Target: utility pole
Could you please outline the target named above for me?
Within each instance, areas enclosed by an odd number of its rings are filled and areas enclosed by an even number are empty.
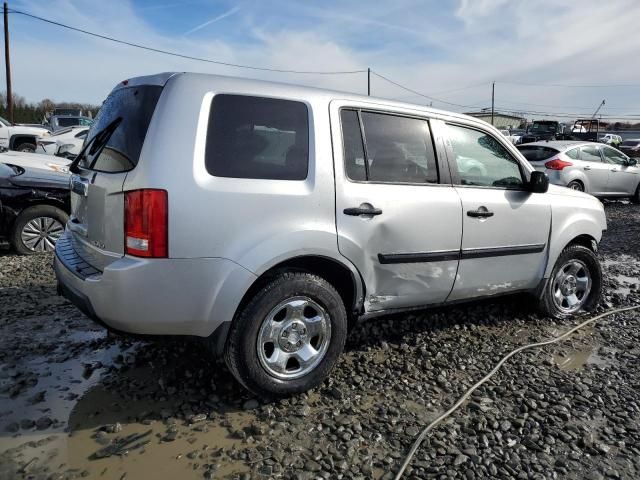
[[[494,108],[495,88],[495,82],[496,81],[492,82],[492,89],[491,108],[491,125],[494,125]]]
[[[370,84],[371,74],[371,70],[369,67],[367,70],[367,95],[370,96]]]
[[[8,17],[8,7],[7,2],[4,2],[4,29],[5,51],[6,77],[6,87],[7,103],[8,119],[12,124],[14,120],[13,113],[13,102],[11,80],[10,58],[9,49],[9,40]]]

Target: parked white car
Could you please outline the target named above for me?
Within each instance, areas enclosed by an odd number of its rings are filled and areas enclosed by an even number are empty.
[[[25,152],[35,152],[37,139],[49,134],[49,132],[46,128],[20,125],[15,125],[0,116],[0,149],[13,150]]]
[[[65,173],[69,173],[68,166],[72,163],[70,159],[55,157],[45,156],[41,154],[9,151],[8,152],[0,153],[0,162],[14,165],[26,168],[36,168]]]
[[[37,143],[36,153],[42,153],[50,155],[56,155],[68,157],[74,157],[80,152],[88,131],[90,127],[80,126],[60,130],[48,136],[40,138]]]
[[[622,137],[618,135],[612,134],[605,134],[604,136],[600,137],[599,141],[602,143],[605,143],[612,146],[616,147],[622,143]]]

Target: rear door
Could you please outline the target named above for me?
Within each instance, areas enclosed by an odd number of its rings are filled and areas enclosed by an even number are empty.
[[[339,251],[357,267],[363,278],[366,287],[365,310],[370,311],[423,305],[444,302],[453,285],[457,268],[462,229],[460,199],[448,181],[448,174],[439,167],[437,157],[443,153],[438,131],[439,122],[394,112],[374,110],[367,106],[332,102],[331,111],[336,187],[336,219]]]
[[[609,168],[609,178],[606,190],[610,193],[624,195],[633,195],[640,181],[639,169],[634,166],[629,166],[627,162],[628,157],[614,148],[605,146],[601,147],[603,156],[605,163]]]
[[[606,193],[609,176],[609,166],[602,162],[602,158],[599,146],[590,146],[589,145],[579,147],[579,159],[576,165],[579,169],[583,170],[589,182],[587,190],[590,193],[596,195]]]
[[[72,242],[78,254],[91,265],[100,270],[124,254],[124,204],[123,185],[128,172],[137,165],[149,124],[162,89],[160,85],[123,85],[114,90],[104,102],[87,137],[87,143],[92,142],[78,165],[80,171],[71,177],[71,217],[67,227],[72,233]],[[93,139],[114,122],[119,123],[104,145],[97,148],[99,141]]]
[[[526,170],[504,145],[490,133],[474,126],[450,123],[446,125],[447,153],[455,187],[462,201],[463,219],[463,233],[460,263],[454,287],[448,300],[452,301],[535,288],[543,275],[546,263],[551,222],[551,207],[548,195],[530,193],[526,187],[527,179]],[[466,167],[471,162],[478,166],[475,171]]]

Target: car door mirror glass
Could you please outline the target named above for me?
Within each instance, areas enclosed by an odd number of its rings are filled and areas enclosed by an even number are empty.
[[[630,166],[636,166],[637,164],[637,160],[633,158],[628,158],[627,161],[627,165]]]
[[[533,171],[530,178],[528,186],[529,186],[529,190],[533,193],[547,193],[549,186],[549,180],[547,175],[543,172],[537,171]]]

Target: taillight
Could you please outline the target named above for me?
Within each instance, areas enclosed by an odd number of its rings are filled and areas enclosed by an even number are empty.
[[[554,159],[545,163],[545,167],[548,169],[555,170],[561,170],[565,168],[574,165],[570,162],[558,159]]]
[[[133,256],[155,258],[166,258],[168,254],[168,198],[166,190],[152,189],[143,189],[125,192],[125,253]]]

